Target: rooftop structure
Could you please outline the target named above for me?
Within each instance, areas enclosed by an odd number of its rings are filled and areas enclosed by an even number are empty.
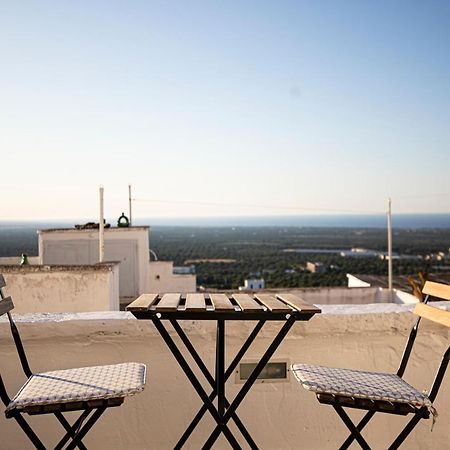
[[[133,299],[148,290],[149,238],[149,226],[142,227],[110,228],[105,228],[104,232],[105,248],[105,261],[116,261],[120,263],[119,278],[119,294],[121,298]],[[38,230],[40,264],[47,265],[92,265],[99,262],[99,231],[94,229],[85,229],[67,228],[65,229],[56,229]]]
[[[150,260],[149,247],[149,226],[110,227],[104,229],[104,263],[99,263],[99,230],[93,226],[88,227],[60,228],[38,230],[39,256],[28,256],[28,265],[20,265],[20,257],[0,257],[0,267],[7,280],[8,288],[14,291],[14,297],[19,299],[18,312],[70,312],[112,310],[119,310],[143,293],[153,291],[167,291],[196,292],[196,276],[191,266],[186,273],[175,272],[171,261]]]

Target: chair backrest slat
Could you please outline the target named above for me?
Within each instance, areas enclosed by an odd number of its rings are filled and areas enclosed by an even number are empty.
[[[450,311],[443,310],[435,307],[430,306],[427,304],[422,303],[418,303],[414,310],[414,314],[415,314],[424,318],[440,324],[445,326],[450,327]]]
[[[6,283],[3,275],[1,273],[0,275],[0,289],[6,286]]]
[[[444,300],[450,300],[450,285],[447,285],[435,282],[427,281],[424,286],[422,290],[422,293],[428,295]]]
[[[8,313],[14,308],[14,305],[10,296],[5,298],[1,287],[0,290],[0,316],[7,313],[13,338],[25,375],[29,378],[32,374],[26,356],[20,336],[19,332],[14,322],[12,315]],[[4,282],[4,278],[0,273],[0,284],[3,283],[3,287],[7,284]],[[0,382],[0,391],[2,388]]]
[[[450,311],[443,310],[432,306],[428,303],[419,302],[414,309],[414,314],[445,326],[450,327]],[[422,289],[422,293],[434,297],[445,300],[450,300],[450,286],[435,282],[427,281]]]
[[[1,300],[0,301],[0,316],[11,311],[14,307],[11,297],[8,297]]]

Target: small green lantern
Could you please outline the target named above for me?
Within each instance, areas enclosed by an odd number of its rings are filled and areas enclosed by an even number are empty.
[[[117,224],[118,227],[129,227],[129,219],[125,216],[123,212],[122,211],[122,215],[119,218]]]

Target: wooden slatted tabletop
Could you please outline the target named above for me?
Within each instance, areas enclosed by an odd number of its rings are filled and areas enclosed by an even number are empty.
[[[212,293],[190,293],[186,294],[176,293],[167,293],[161,294],[151,293],[142,295],[125,308],[140,319],[151,318],[158,314],[159,317],[170,318],[205,320],[224,318],[234,320],[254,319],[279,320],[287,315],[296,315],[300,320],[308,319],[313,315],[321,312],[319,308],[307,302],[300,297],[291,293],[238,293],[234,294]]]
[[[217,312],[228,312],[235,311],[235,306],[230,300],[228,296],[224,294],[210,294],[209,297],[212,303],[213,308]]]

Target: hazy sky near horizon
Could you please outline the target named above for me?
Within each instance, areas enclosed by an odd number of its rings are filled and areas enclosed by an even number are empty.
[[[34,219],[79,217],[96,219],[98,212],[98,186],[105,185],[106,216],[114,217],[127,210],[128,182],[133,186],[135,216],[257,215],[338,212],[376,212],[385,210],[388,196],[392,196],[394,212],[450,212],[450,1],[232,1],[224,2],[202,1],[14,1],[0,0],[0,144],[2,160],[2,219]]]

